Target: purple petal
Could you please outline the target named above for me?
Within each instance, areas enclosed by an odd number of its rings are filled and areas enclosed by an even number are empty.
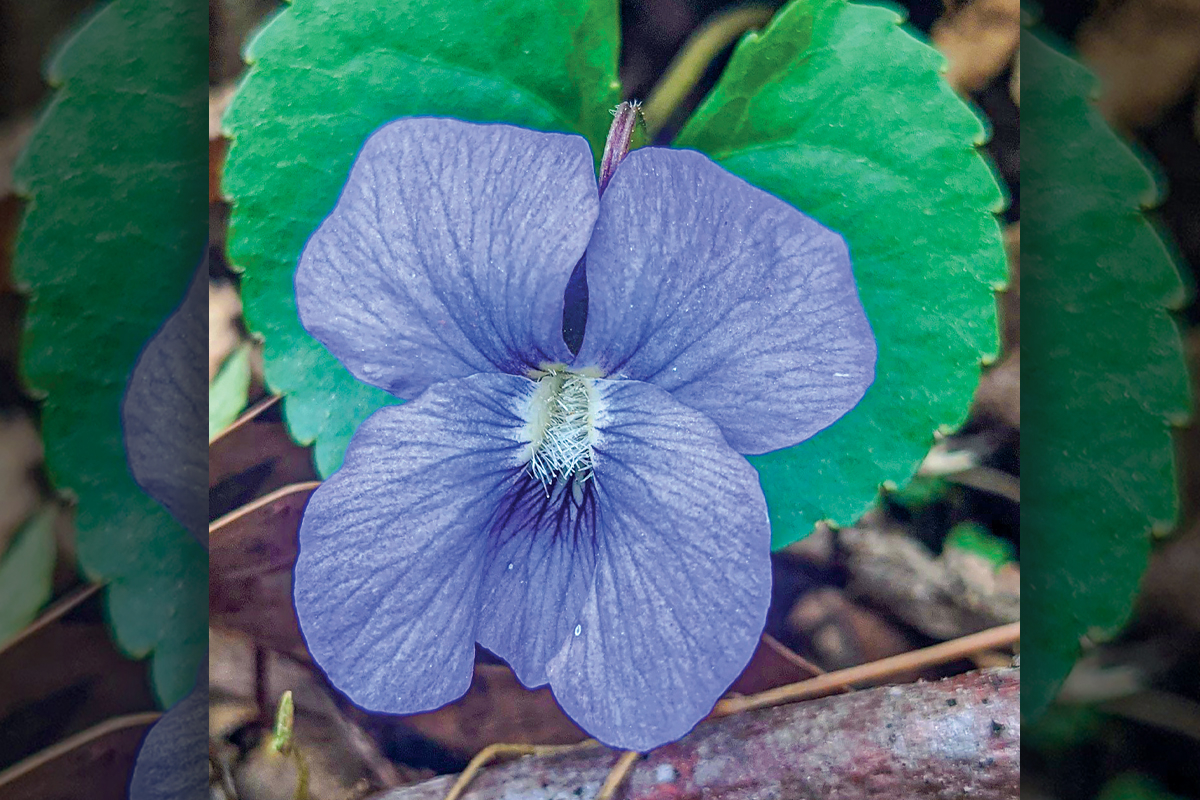
[[[610,746],[644,751],[683,736],[701,719],[749,661],[763,628],[770,594],[770,532],[765,501],[754,469],[727,445],[716,425],[697,412],[673,400],[666,392],[644,383],[600,381],[604,410],[596,425],[600,432],[595,449],[595,483],[598,523],[595,531],[597,554],[594,583],[571,634],[548,668],[551,686],[563,709],[591,735]]]
[[[208,525],[206,396],[207,378],[205,356],[208,347],[207,316],[208,256],[197,267],[182,303],[148,341],[131,374],[122,400],[121,415],[127,459],[135,481],[201,543],[207,546]]]
[[[596,559],[595,522],[596,500],[591,484],[583,484],[577,501],[568,487],[550,497],[542,484],[525,470],[520,473],[508,491],[489,535],[490,550],[481,595],[481,613],[478,642],[506,660],[524,685],[533,687],[548,683],[546,667],[576,624],[591,584]]]
[[[296,277],[297,302],[303,323],[358,379],[410,399],[435,382],[491,370],[521,375],[544,364],[571,360],[562,338],[563,296],[570,273],[582,256],[598,212],[598,196],[590,147],[582,137],[538,132],[505,125],[477,125],[449,119],[406,118],[383,127],[366,142],[334,211],[306,244]]]
[[[523,377],[483,374],[436,385],[409,404],[382,408],[361,425],[350,444],[342,468],[316,490],[307,507],[300,530],[300,551],[295,572],[295,605],[310,652],[336,686],[357,703],[376,712],[409,713],[437,708],[466,692],[472,676],[480,584],[487,547],[485,534],[505,488],[520,471],[526,444],[518,439],[523,422],[513,410],[533,385]]]
[[[585,335],[575,366],[599,366],[608,375],[651,382],[715,421],[732,447],[742,453],[760,453],[796,444],[832,423],[857,403],[873,379],[876,347],[858,296],[843,239],[780,200],[744,182],[699,153],[646,147],[631,153],[616,172],[603,197],[600,214],[586,255],[589,302]]]
[[[129,788],[129,800],[201,800],[208,797],[208,761],[206,744],[208,740],[209,687],[206,675],[202,674],[195,688],[157,721],[149,730],[136,757]]]

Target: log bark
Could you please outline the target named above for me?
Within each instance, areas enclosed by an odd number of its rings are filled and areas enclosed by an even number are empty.
[[[743,800],[750,798],[800,800],[933,800],[1006,800],[1019,797],[1020,671],[1007,668],[969,673],[940,681],[877,688],[709,720],[678,742],[658,748],[636,764],[615,796],[617,800]],[[601,747],[550,756],[528,757],[488,768],[477,775],[462,800],[551,800],[555,798],[594,799],[618,753]],[[441,800],[456,776],[445,776],[382,794],[376,800]]]

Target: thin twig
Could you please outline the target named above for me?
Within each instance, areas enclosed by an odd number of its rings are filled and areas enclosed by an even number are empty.
[[[483,748],[469,761],[466,767],[444,797],[444,800],[459,800],[471,782],[484,767],[497,758],[536,755],[547,755],[598,746],[599,742],[593,739],[588,739],[577,744],[565,745],[539,745],[515,743],[495,743]]]
[[[642,754],[636,751],[625,751],[611,769],[594,800],[611,800],[618,788],[625,779],[635,763],[641,758]]]
[[[281,498],[291,495],[314,490],[321,485],[321,481],[307,481],[288,485],[256,499],[230,512],[209,524],[210,540],[228,526],[234,522],[272,504]]]
[[[973,653],[1014,645],[1020,639],[1020,622],[1015,622],[921,649],[878,660],[870,663],[832,672],[807,680],[743,697],[720,700],[711,716],[715,717],[817,697],[845,685],[879,682],[896,675],[946,663],[967,657]]]
[[[282,395],[271,395],[255,403],[240,415],[229,425],[217,433],[209,442],[210,446],[225,438],[235,430],[242,427],[271,407],[282,400]]]
[[[1125,697],[1115,698],[1100,705],[1099,709],[1104,712],[1165,730],[1174,732],[1200,742],[1200,703],[1183,696],[1159,690],[1148,689]]]
[[[1020,503],[1020,482],[1019,478],[1001,470],[983,466],[978,466],[960,472],[947,475],[946,479],[952,482],[1006,499],[1014,503]]]
[[[794,665],[816,676],[827,674],[827,672],[818,665],[804,658],[781,643],[769,634],[763,633],[761,638],[766,646]],[[846,689],[852,690],[851,686]]]

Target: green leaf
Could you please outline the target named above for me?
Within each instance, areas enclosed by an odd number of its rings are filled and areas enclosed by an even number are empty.
[[[829,428],[795,447],[750,459],[758,469],[771,514],[774,548],[782,547],[808,534],[819,519],[850,524],[871,506],[884,482],[905,485],[932,444],[935,430],[957,428],[964,419],[984,362],[998,349],[994,289],[1007,278],[997,213],[1005,203],[992,171],[976,147],[987,139],[983,124],[940,77],[943,56],[905,31],[895,11],[836,0],[793,0],[762,33],[749,33],[739,44],[719,82],[674,144],[704,151],[734,173],[785,200],[845,236],[862,300],[879,346],[876,380],[858,406]]]
[[[997,568],[1013,561],[1015,557],[1015,549],[1010,542],[994,535],[981,525],[974,522],[961,522],[952,527],[943,544],[943,549],[957,549],[971,553],[987,561]]]
[[[1127,773],[1111,780],[1104,788],[1097,800],[1184,800],[1181,796],[1166,791],[1152,778],[1134,773]]]
[[[56,506],[49,506],[33,514],[18,531],[7,551],[0,554],[0,647],[34,619],[41,608],[51,598],[56,552],[54,525],[57,514]]]
[[[1104,714],[1092,706],[1051,704],[1035,724],[1023,726],[1021,746],[1045,758],[1058,759],[1069,758],[1072,750],[1085,747],[1104,735],[1106,718]]]
[[[358,150],[369,134],[387,121],[409,115],[451,116],[477,122],[502,122],[544,130],[583,133],[600,154],[610,120],[609,110],[620,101],[616,70],[618,31],[617,0],[296,0],[261,30],[248,49],[250,68],[223,122],[232,141],[222,184],[233,203],[229,245],[232,264],[245,272],[242,289],[245,316],[250,327],[264,336],[264,373],[269,388],[285,397],[285,415],[291,433],[301,444],[315,442],[317,469],[326,476],[339,467],[345,447],[360,422],[379,406],[397,400],[356,380],[299,325],[292,281],[302,245],[333,207]]]
[[[196,134],[203,129],[206,109],[205,16],[192,0],[116,1],[96,13],[63,47],[49,67],[49,81],[58,87],[15,171],[15,184],[29,200],[15,248],[14,271],[31,292],[21,358],[27,385],[46,394],[41,413],[47,466],[56,485],[77,495],[77,542],[80,567],[91,580],[108,582],[108,610],[117,643],[132,656],[154,653],[153,676],[158,699],[169,706],[193,684],[206,647],[204,594],[207,565],[203,548],[134,482],[127,465],[120,421],[122,395],[141,348],[179,303],[204,252],[206,236],[206,147]]]
[[[1023,414],[1023,471],[1038,478],[1025,484],[1022,520],[1023,602],[1038,612],[1027,616],[1023,632],[1022,714],[1032,720],[1045,709],[1078,656],[1081,635],[1107,635],[1125,623],[1150,551],[1152,529],[1173,520],[1177,506],[1171,424],[1186,417],[1189,397],[1179,329],[1167,308],[1183,302],[1182,282],[1166,246],[1143,212],[1158,197],[1152,176],[1093,108],[1094,81],[1084,68],[1028,31],[1022,35],[1022,70],[1037,77],[1022,88],[1024,142],[1022,185],[1023,372],[1027,397]]]
[[[919,512],[945,500],[951,484],[944,478],[937,476],[916,476],[901,488],[886,493],[885,497],[889,501],[911,513]]]
[[[247,343],[240,346],[225,360],[209,388],[209,435],[210,439],[234,421],[238,415],[246,406],[251,378],[250,359],[251,346]]]

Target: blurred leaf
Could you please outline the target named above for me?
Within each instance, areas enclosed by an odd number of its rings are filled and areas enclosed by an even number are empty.
[[[327,681],[308,665],[260,645],[240,634],[216,628],[210,630],[210,734],[221,748],[231,738],[243,742],[247,729],[264,733],[261,744],[229,766],[245,800],[266,800],[273,797],[293,800],[295,769],[279,769],[292,761],[269,748],[269,737],[258,711],[259,697],[277,698],[287,691],[294,695],[294,745],[302,751],[310,769],[311,796],[316,799],[376,797],[369,789],[393,787],[407,778],[428,777],[428,773],[413,774],[413,770],[392,763],[379,752],[379,725],[381,720],[335,698]]]
[[[780,548],[808,534],[819,519],[849,525],[870,507],[885,480],[904,485],[914,473],[939,428],[956,428],[964,420],[984,362],[998,350],[994,289],[1005,280],[1006,268],[997,213],[1005,202],[989,166],[976,147],[987,139],[984,125],[941,78],[942,56],[904,31],[894,10],[830,0],[793,0],[762,33],[749,33],[737,47],[719,83],[676,139],[676,145],[703,150],[734,173],[783,199],[846,237],[860,295],[879,344],[876,381],[858,406],[829,428],[795,447],[750,458],[759,471],[771,514],[774,547]]]
[[[974,522],[963,522],[952,527],[947,536],[943,546],[944,549],[957,549],[969,552],[979,556],[997,568],[1014,560],[1016,551],[1011,542],[994,535],[981,525]]]
[[[1022,746],[1044,755],[1057,756],[1069,756],[1071,750],[1083,746],[1102,735],[1105,718],[1101,712],[1091,706],[1070,706],[1053,704],[1038,719],[1036,724],[1026,726],[1022,734]]]
[[[1183,300],[1182,282],[1165,245],[1143,212],[1158,196],[1150,173],[1091,105],[1095,82],[1083,67],[1028,31],[1022,37],[1022,57],[1028,70],[1039,77],[1024,88],[1023,124],[1027,132],[1022,177],[1023,376],[1028,378],[1022,438],[1037,445],[1023,448],[1024,470],[1038,479],[1026,483],[1022,513],[1022,600],[1039,613],[1028,615],[1023,632],[1022,713],[1033,721],[1045,709],[1079,654],[1080,636],[1110,634],[1125,623],[1149,555],[1152,528],[1172,522],[1177,508],[1171,424],[1186,417],[1189,397],[1179,329],[1167,309]]]
[[[315,442],[318,471],[329,476],[340,464],[344,450],[359,423],[380,406],[396,399],[353,378],[298,322],[292,278],[303,243],[334,206],[354,157],[367,136],[383,123],[407,115],[451,116],[478,122],[502,122],[544,130],[583,133],[600,153],[613,108],[620,99],[616,73],[618,26],[616,0],[408,0],[296,0],[258,33],[247,50],[250,68],[223,122],[232,140],[222,187],[233,204],[229,246],[232,264],[245,271],[242,287],[245,316],[249,327],[264,336],[264,372],[269,389],[286,397],[286,418],[292,435],[303,445]]]
[[[64,45],[50,64],[48,78],[57,89],[14,173],[17,191],[29,198],[14,257],[14,271],[31,290],[21,364],[29,387],[47,394],[41,410],[47,467],[56,485],[77,495],[78,559],[85,575],[107,583],[108,614],[118,643],[131,656],[154,654],[152,677],[161,702],[171,704],[191,689],[204,648],[203,602],[206,568],[203,548],[160,505],[137,486],[127,466],[120,415],[126,384],[142,347],[178,304],[205,249],[204,144],[194,133],[202,126],[205,108],[204,11],[190,0],[150,3],[119,0],[102,8]]]
[[[289,435],[281,414],[281,404],[279,396],[270,396],[258,402],[222,431],[209,444],[209,518],[221,517],[247,505],[255,499],[287,486],[317,479],[311,448],[300,447]]]
[[[1098,108],[1108,121],[1123,129],[1147,128],[1157,123],[1176,104],[1188,97],[1200,72],[1200,3],[1192,1],[1164,3],[1159,0],[1128,0],[1088,15],[1076,32],[1075,41],[1082,59],[1099,78],[1103,90],[1097,100]]]
[[[236,349],[224,363],[209,388],[209,439],[230,425],[247,405],[251,377],[250,362],[251,345],[246,343]]]
[[[904,487],[888,492],[886,496],[889,501],[910,512],[914,513],[945,500],[950,484],[946,479],[936,476],[917,476],[908,482]]]
[[[782,686],[815,676],[815,672],[801,667],[795,655],[776,640],[768,635],[764,635],[760,640],[750,660],[742,672],[729,688],[729,692],[745,695],[753,694]]]
[[[37,512],[23,524],[6,552],[0,554],[0,647],[35,618],[39,610],[51,598],[56,552],[54,524],[57,514],[57,506],[50,505]]]
[[[1097,800],[1184,800],[1179,796],[1164,790],[1151,778],[1132,773],[1128,773],[1112,780],[1106,785]]]

